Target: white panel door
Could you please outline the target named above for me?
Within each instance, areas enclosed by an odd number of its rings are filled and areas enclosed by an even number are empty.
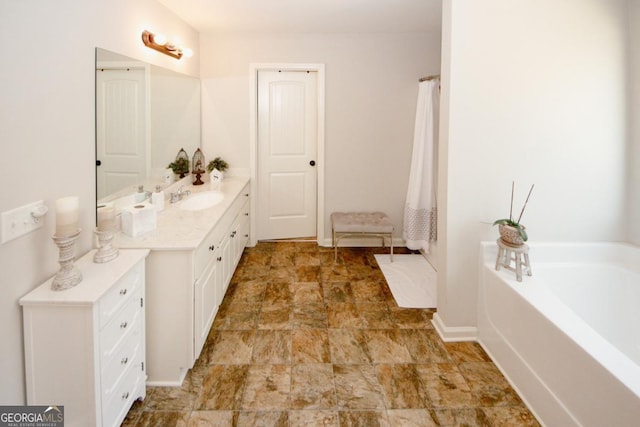
[[[316,164],[318,131],[317,124],[317,73],[302,71],[262,71],[258,72],[258,197],[257,232],[259,240],[308,237],[316,236],[317,194],[317,179]]]
[[[96,121],[97,159],[100,163],[97,169],[97,185],[98,199],[129,186],[141,182],[147,175],[146,100],[145,70],[141,69],[105,69],[96,71]]]

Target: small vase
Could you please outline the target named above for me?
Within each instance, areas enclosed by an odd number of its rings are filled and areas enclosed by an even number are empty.
[[[499,231],[502,241],[509,245],[514,246],[523,246],[524,242],[520,235],[518,228],[509,225],[503,224],[499,224]],[[526,227],[521,226],[523,230]]]
[[[223,172],[216,169],[214,169],[211,173],[212,179],[219,181],[222,181],[224,178],[224,174]]]
[[[219,183],[223,180],[224,176],[223,172],[220,171],[216,169],[213,169],[210,173],[210,181],[211,187],[217,187]]]

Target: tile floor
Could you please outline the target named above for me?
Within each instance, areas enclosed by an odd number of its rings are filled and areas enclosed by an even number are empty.
[[[245,251],[220,308],[202,353],[181,388],[148,387],[147,399],[134,405],[123,425],[134,426],[463,426],[538,426],[535,419],[479,345],[472,343],[443,343],[430,322],[434,310],[402,309],[397,306],[372,254],[384,251],[374,248],[341,248],[337,264],[331,248],[320,248],[314,243],[260,243]]]

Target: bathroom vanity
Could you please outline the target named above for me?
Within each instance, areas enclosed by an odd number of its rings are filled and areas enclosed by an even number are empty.
[[[19,300],[23,307],[27,401],[28,405],[64,405],[66,426],[117,426],[121,424],[134,401],[145,397],[145,259],[149,250],[122,250],[117,258],[107,263],[97,264],[93,262],[94,250],[75,262],[83,277],[82,282],[70,289],[59,291],[51,290],[52,278]]]
[[[249,238],[250,185],[248,177],[227,177],[219,185],[219,193],[224,197],[217,197],[213,206],[206,205],[211,196],[209,184],[185,187],[191,193],[175,204],[166,202],[164,210],[157,214],[157,230],[135,238],[119,233],[114,240],[114,246],[121,248],[144,248],[152,250],[146,261],[147,280],[146,295],[147,299],[146,324],[148,385],[171,386],[181,385],[188,371],[199,356],[225,292]]]

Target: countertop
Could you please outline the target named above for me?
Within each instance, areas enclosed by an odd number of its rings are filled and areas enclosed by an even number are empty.
[[[93,263],[93,256],[96,250],[92,250],[77,260],[75,264],[83,276],[83,280],[77,285],[69,289],[56,291],[51,289],[51,284],[53,277],[23,297],[19,301],[21,305],[48,305],[53,304],[62,305],[66,304],[73,305],[91,305],[100,299],[111,286],[127,274],[134,265],[149,254],[149,250],[122,250],[116,259],[106,263]]]
[[[178,203],[170,204],[167,196],[164,210],[157,213],[157,226],[155,230],[137,237],[131,237],[121,232],[114,237],[113,244],[115,248],[135,248],[157,250],[193,250],[199,245],[211,230],[220,220],[249,181],[249,177],[238,176],[226,177],[219,185],[218,190],[225,195],[224,199],[215,206],[197,211],[188,211],[179,208],[180,204],[197,193],[211,190],[208,182],[199,186],[187,185],[183,188],[192,192]]]

